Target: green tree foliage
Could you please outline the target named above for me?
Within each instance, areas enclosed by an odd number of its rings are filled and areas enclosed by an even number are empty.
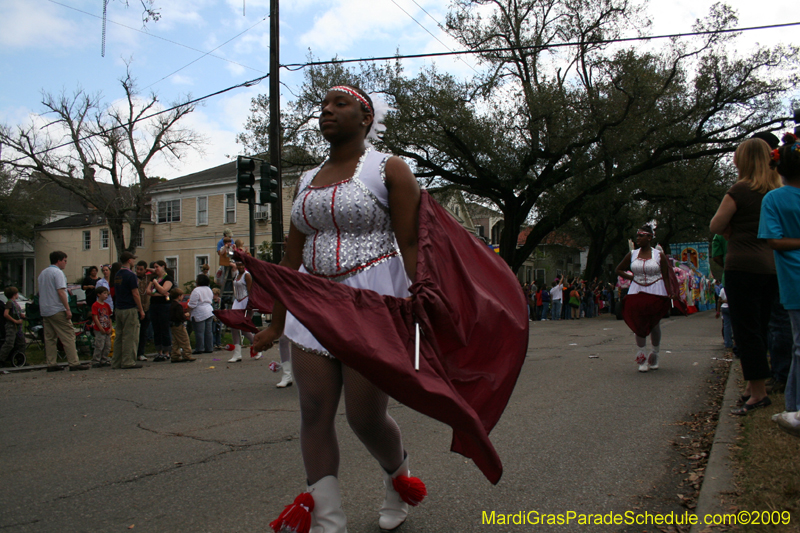
[[[49,199],[40,183],[32,181],[15,179],[13,174],[5,165],[0,165],[0,217],[0,235],[10,240],[22,241],[32,243],[34,239],[34,226],[43,223],[48,215]]]
[[[315,131],[309,106],[321,100],[323,91],[335,83],[359,84],[367,90],[384,93],[394,110],[388,117],[382,147],[411,161],[418,177],[434,182],[446,182],[496,205],[506,219],[500,242],[500,254],[516,271],[547,234],[591,209],[608,204],[609,198],[634,192],[636,179],[661,168],[729,153],[753,132],[780,128],[789,117],[783,100],[798,82],[798,49],[793,47],[760,48],[745,56],[735,50],[735,35],[715,33],[692,39],[673,40],[650,50],[640,45],[604,44],[632,28],[648,28],[638,4],[625,0],[455,0],[447,22],[449,32],[466,48],[477,51],[485,73],[463,81],[429,66],[412,77],[405,77],[398,65],[362,66],[359,73],[335,66],[309,69],[301,97],[292,109],[306,128],[297,142],[301,145]],[[696,24],[696,30],[719,30],[734,27],[738,21],[730,8],[716,4],[707,19]],[[523,246],[517,248],[517,237],[523,224],[533,227]],[[309,141],[317,151],[320,140]]]

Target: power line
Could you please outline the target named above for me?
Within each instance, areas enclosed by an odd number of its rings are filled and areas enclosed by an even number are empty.
[[[320,61],[280,65],[289,70],[299,70],[306,67],[357,62],[383,61],[400,59],[434,57],[520,50],[527,49],[544,49],[591,44],[604,44],[620,42],[646,41],[660,39],[741,32],[785,27],[800,26],[800,22],[720,30],[713,30],[642,37],[625,38],[579,42],[569,42],[553,44],[522,47],[510,47],[476,51],[472,50],[422,54],[415,54],[367,58]],[[187,105],[193,104],[238,88],[254,86],[267,78],[269,74],[229,87],[146,116],[137,120],[142,121]],[[125,126],[116,126],[79,138],[78,142],[85,140],[119,129]],[[72,142],[68,142],[33,153],[32,155],[39,155],[74,144]],[[24,156],[7,162],[12,163],[28,158]]]
[[[210,51],[205,53],[199,57],[180,68],[144,88],[144,90],[168,78],[193,64],[200,60],[239,37],[261,23],[265,20],[269,19],[269,14],[259,20],[254,24],[221,44]]]
[[[452,52],[452,49],[448,46],[424,26],[420,22],[401,6],[400,6],[396,0],[391,0],[395,5],[417,24],[437,41],[441,44],[448,50]],[[470,68],[477,73],[477,70],[466,62],[463,58],[459,57],[457,58]],[[428,12],[423,9],[424,12],[436,22],[439,28],[442,29],[442,27]],[[414,2],[417,6],[421,8],[416,2]]]
[[[409,59],[460,55],[479,54],[525,50],[542,50],[592,44],[606,44],[678,38],[696,36],[722,34],[797,26],[800,26],[800,22],[788,23],[740,28],[704,31],[623,38],[582,41],[570,41],[562,43],[516,47],[505,47],[480,50],[465,50],[435,53],[412,54],[353,59],[339,59],[302,63],[286,64],[281,66],[291,71],[299,70],[306,67],[361,62],[386,61],[401,59]]]
[[[218,55],[214,55],[209,52],[186,45],[154,34],[146,31],[117,22],[109,19],[107,22],[166,42],[200,53],[205,53],[210,56],[256,72],[265,73],[265,71],[248,66]],[[103,20],[103,17],[62,3],[55,0],[48,0],[49,2],[75,11],[89,16]]]
[[[140,118],[134,121],[134,123],[146,120],[182,107],[188,106],[209,98],[243,87],[250,87],[258,84],[270,75],[265,75],[209,94],[171,107]],[[119,125],[90,134],[73,141],[68,142],[41,150],[32,154],[34,156],[43,154],[54,150],[72,145],[76,142],[81,142],[126,127],[126,125]],[[16,159],[8,161],[8,163],[14,163],[30,157],[26,155]]]

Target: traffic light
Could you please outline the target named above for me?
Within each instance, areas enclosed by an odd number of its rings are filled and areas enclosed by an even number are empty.
[[[264,205],[277,203],[279,200],[278,171],[276,167],[262,161],[260,168],[261,183],[260,200],[260,204]]]
[[[237,189],[236,193],[238,202],[247,203],[251,199],[255,199],[255,191],[253,187],[255,183],[255,177],[253,173],[255,166],[255,159],[239,156],[237,158]]]

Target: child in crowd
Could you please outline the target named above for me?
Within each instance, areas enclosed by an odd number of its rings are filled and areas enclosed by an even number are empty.
[[[221,349],[221,323],[215,316],[213,320],[213,340],[215,349]],[[212,305],[212,309],[215,311],[221,309],[221,292],[219,288],[215,288],[211,290],[213,294]]]
[[[25,342],[23,328],[23,320],[25,316],[18,303],[19,291],[16,287],[10,286],[4,289],[4,293],[7,299],[4,309],[3,314],[5,325],[5,337],[4,342],[0,350],[0,363],[4,362],[13,351],[25,352]]]
[[[235,251],[239,251],[241,253],[248,253],[248,249],[244,245],[243,241],[240,239],[236,239],[234,243],[234,249]]]
[[[785,186],[773,190],[766,194],[762,201],[758,237],[767,240],[768,245],[774,250],[775,263],[778,276],[781,302],[789,315],[794,339],[793,354],[785,392],[785,412],[773,416],[773,420],[783,429],[794,436],[800,437],[800,144],[798,137],[791,133],[786,133],[782,139],[783,145],[772,152],[771,166],[782,176]]]
[[[111,361],[109,357],[109,353],[111,348],[111,336],[112,328],[111,315],[112,311],[110,306],[107,302],[109,295],[108,288],[101,286],[95,289],[96,300],[92,305],[91,311],[94,328],[94,337],[95,337],[92,367],[97,368],[105,366],[110,366]]]
[[[181,302],[184,292],[179,288],[172,288],[169,293],[171,303],[169,312],[170,320],[170,329],[172,336],[171,363],[193,362],[197,359],[192,356],[192,351],[189,336],[186,330],[185,325],[190,316],[190,314]]]

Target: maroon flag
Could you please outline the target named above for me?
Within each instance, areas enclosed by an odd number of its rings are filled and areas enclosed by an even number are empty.
[[[256,284],[285,305],[331,354],[344,363],[360,372],[378,387],[403,404],[450,426],[453,430],[452,451],[470,457],[492,483],[497,483],[502,475],[502,464],[488,436],[505,409],[524,362],[528,340],[528,322],[525,298],[517,279],[501,258],[462,227],[423,190],[420,204],[419,249],[416,280],[410,289],[412,300],[380,295],[373,291],[357,289],[248,257],[242,257]],[[419,370],[415,369],[415,324],[419,324],[421,332]]]

